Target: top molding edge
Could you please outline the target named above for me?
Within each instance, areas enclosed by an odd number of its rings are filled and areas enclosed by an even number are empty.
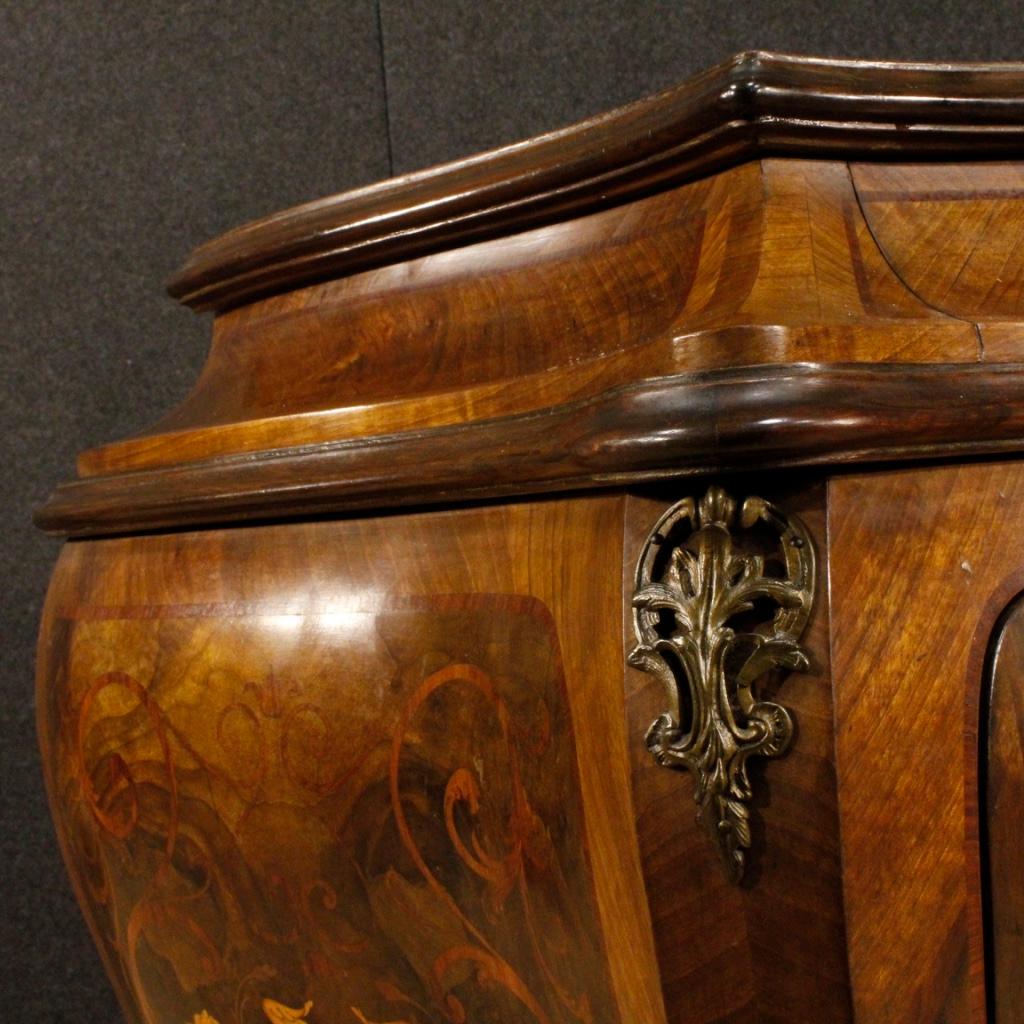
[[[598,210],[765,155],[859,159],[1004,159],[1024,154],[1024,64],[899,63],[807,58],[754,51],[736,56],[674,88],[582,122],[505,147],[294,207],[232,230],[198,247],[168,285],[169,294],[192,308],[220,312],[267,295]]]

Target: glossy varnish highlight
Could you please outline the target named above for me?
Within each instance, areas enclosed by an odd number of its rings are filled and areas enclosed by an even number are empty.
[[[190,305],[215,310],[212,351],[191,395],[144,434],[90,450],[37,515],[42,528],[70,536],[53,579],[40,639],[38,714],[53,813],[79,899],[132,1024],[330,1024],[980,1024],[1017,1022],[1021,891],[1018,619],[1003,612],[1024,589],[1024,271],[1018,246],[1024,205],[1024,66],[872,65],[747,53],[664,95],[528,143],[299,208],[236,230],[198,250],[171,286]],[[802,658],[750,682],[750,692],[787,709],[795,722],[785,757],[754,758],[744,873],[724,873],[692,797],[711,764],[656,765],[644,737],[666,703],[657,681],[629,667],[636,560],[666,508],[717,491],[764,497],[805,524],[818,564]],[[764,606],[686,619],[699,587],[676,602],[686,645],[730,658],[768,638]],[[779,570],[777,562],[721,558],[710,596]],[[745,690],[717,705],[743,742]],[[662,721],[662,750],[687,739]]]
[[[984,971],[978,807],[979,734],[985,655],[997,620],[1009,601],[1024,587],[1024,550],[1018,526],[1024,513],[1024,466],[999,462],[835,479],[829,486],[830,585],[832,597],[832,667],[836,714],[836,760],[843,845],[843,875],[851,976],[858,1024],[900,1021],[984,1022]],[[1006,747],[999,746],[997,771],[1006,771]],[[1019,868],[1019,855],[1006,851]]]
[[[319,1019],[337,1018],[353,1004],[369,1019],[458,1019],[461,1013],[540,1022],[658,1020],[662,1013],[635,848],[623,824],[632,818],[624,758],[608,754],[624,748],[619,636],[596,625],[618,610],[618,579],[592,580],[585,568],[621,542],[620,498],[386,520],[107,541],[67,549],[47,605],[49,643],[42,649],[40,721],[54,810],[82,902],[132,1019],[151,1024],[201,1010],[227,1021],[245,1001],[271,997],[297,1007],[312,999]],[[569,528],[573,547],[553,560],[550,543]]]

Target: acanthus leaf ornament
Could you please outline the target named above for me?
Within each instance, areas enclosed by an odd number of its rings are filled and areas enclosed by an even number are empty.
[[[633,619],[637,641],[628,662],[662,680],[669,706],[651,725],[646,736],[647,747],[659,765],[689,770],[694,777],[694,798],[713,833],[731,880],[741,882],[751,841],[749,802],[753,794],[746,764],[751,756],[774,757],[785,753],[793,736],[793,720],[784,706],[758,698],[756,685],[775,669],[806,670],[809,661],[798,642],[812,610],[816,577],[814,547],[805,526],[759,497],[746,498],[737,519],[736,502],[721,488],[713,485],[699,502],[687,497],[665,512],[649,535],[638,562],[633,600]]]

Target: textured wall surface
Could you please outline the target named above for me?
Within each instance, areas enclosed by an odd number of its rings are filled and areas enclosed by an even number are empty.
[[[1024,59],[1024,29],[1016,3],[852,3],[832,7],[806,0],[752,0],[744,4],[623,0],[337,0],[333,2],[157,3],[104,5],[77,0],[44,0],[0,7],[0,172],[3,184],[0,277],[4,534],[0,722],[0,866],[5,911],[0,917],[4,1014],[34,1024],[110,1024],[118,1012],[69,890],[51,830],[38,768],[31,695],[34,637],[41,601],[57,545],[32,530],[29,513],[55,483],[71,474],[76,450],[140,430],[181,397],[199,369],[209,324],[165,299],[161,284],[192,246],[223,229],[286,205],[548,130],[667,86],[739,49],[755,47],[831,55],[913,59]]]

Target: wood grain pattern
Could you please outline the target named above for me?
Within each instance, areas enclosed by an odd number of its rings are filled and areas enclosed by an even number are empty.
[[[938,165],[907,164],[883,165],[854,164],[851,170],[870,229],[886,257],[910,289],[935,308],[968,319],[988,323],[1006,321],[1019,322],[1024,316],[1024,258],[1019,241],[1024,227],[1024,163],[1001,162],[992,164]]]
[[[713,372],[620,387],[596,399],[574,403],[545,415],[533,414],[350,442],[235,456],[203,463],[85,479],[59,487],[35,517],[41,529],[85,536],[164,527],[446,502],[586,488],[741,469],[753,460],[765,468],[1018,450],[1024,443],[1024,405],[1020,404],[1022,371],[1017,365],[833,366],[798,365]]]
[[[990,1006],[994,1024],[1012,1024],[1024,1017],[1024,974],[1019,967],[1024,961],[1024,888],[1021,883],[1024,854],[1020,831],[1020,817],[1024,799],[1024,604],[1019,595],[1001,617],[993,635],[986,681],[987,717],[982,754],[984,846],[986,933]]]
[[[218,317],[210,359],[192,395],[147,435],[84,453],[81,482],[60,488],[39,518],[44,528],[76,535],[532,493],[712,470],[729,471],[756,455],[764,464],[785,465],[1018,449],[1024,441],[1013,358],[1019,329],[1010,319],[981,327],[920,298],[878,247],[845,163],[765,159],[608,211],[433,256],[264,300]],[[955,264],[940,249],[931,255],[951,274]],[[554,437],[567,456],[548,451]]]
[[[980,695],[986,647],[998,616],[1024,584],[1024,549],[1019,528],[1024,509],[1024,464],[994,463],[838,477],[829,483],[830,588],[832,597],[832,661],[837,729],[836,750],[843,837],[843,875],[851,978],[857,1023],[981,1024],[986,1020],[977,819]]]
[[[983,862],[989,883],[989,972],[999,1024],[1020,1017],[1020,668],[1021,618],[1006,619],[992,672],[987,775],[979,770],[983,683],[992,633],[1024,582],[1024,267],[1018,242],[1024,223],[1024,66],[869,65],[747,53],[662,96],[521,145],[309,205],[236,230],[196,252],[170,289],[189,304],[216,310],[210,356],[190,396],[142,435],[82,453],[78,480],[60,486],[36,517],[43,529],[70,534],[46,601],[36,703],[54,817],[80,902],[131,1024],[470,1024],[986,1024]],[[642,740],[662,701],[651,678],[625,668],[634,560],[653,521],[692,484],[759,493],[806,521],[821,557],[808,671],[769,681],[798,724],[789,755],[755,767],[754,829],[745,886],[730,885],[693,814],[691,779],[656,766]],[[981,856],[980,786],[986,782],[989,852]]]
[[[200,248],[169,284],[171,294],[196,307],[222,309],[264,294],[439,249],[608,206],[769,153],[908,158],[1019,153],[1023,138],[1022,65],[878,64],[751,52],[740,54],[660,95],[527,142],[295,208],[238,229]]]
[[[786,757],[750,764],[755,777],[754,838],[745,885],[737,888],[724,873],[715,848],[696,816],[691,775],[667,771],[655,763],[641,740],[653,720],[664,710],[664,696],[656,679],[631,668],[627,670],[626,708],[632,742],[630,753],[638,835],[669,1024],[812,1024],[853,1022],[845,943],[829,665],[829,614],[827,588],[823,586],[803,642],[813,661],[809,673],[787,675],[774,697],[793,712],[798,736]],[[766,480],[744,479],[729,485],[730,494],[764,496],[802,519],[813,535],[823,544],[825,519],[824,487],[794,485],[781,490]],[[630,498],[626,514],[626,548],[638,554],[648,530],[672,501],[689,492],[676,490],[655,497]],[[632,617],[627,607],[624,625],[626,644],[633,643]],[[626,562],[623,586],[631,593],[634,566]]]
[[[547,410],[639,379],[726,367],[789,362],[974,362],[980,355],[973,327],[932,309],[907,290],[878,250],[859,208],[847,168],[839,162],[769,160],[748,165],[606,212],[338,280],[258,302],[216,318],[210,357],[190,396],[143,436],[82,454],[78,467],[83,475],[149,468],[240,452],[341,440]]]
[[[40,722],[54,811],[76,888],[133,1020],[153,1024],[206,1012],[222,1023],[247,1020],[243,1006],[269,998],[294,1008],[313,1002],[310,1020],[399,1020],[409,1024],[474,1019],[544,1024],[663,1019],[635,849],[625,757],[605,758],[624,747],[619,637],[604,617],[619,621],[618,579],[595,583],[589,565],[621,543],[621,499],[610,498],[398,519],[118,540],[66,548],[51,592],[40,662]],[[553,542],[569,530],[576,542],[560,558]]]

